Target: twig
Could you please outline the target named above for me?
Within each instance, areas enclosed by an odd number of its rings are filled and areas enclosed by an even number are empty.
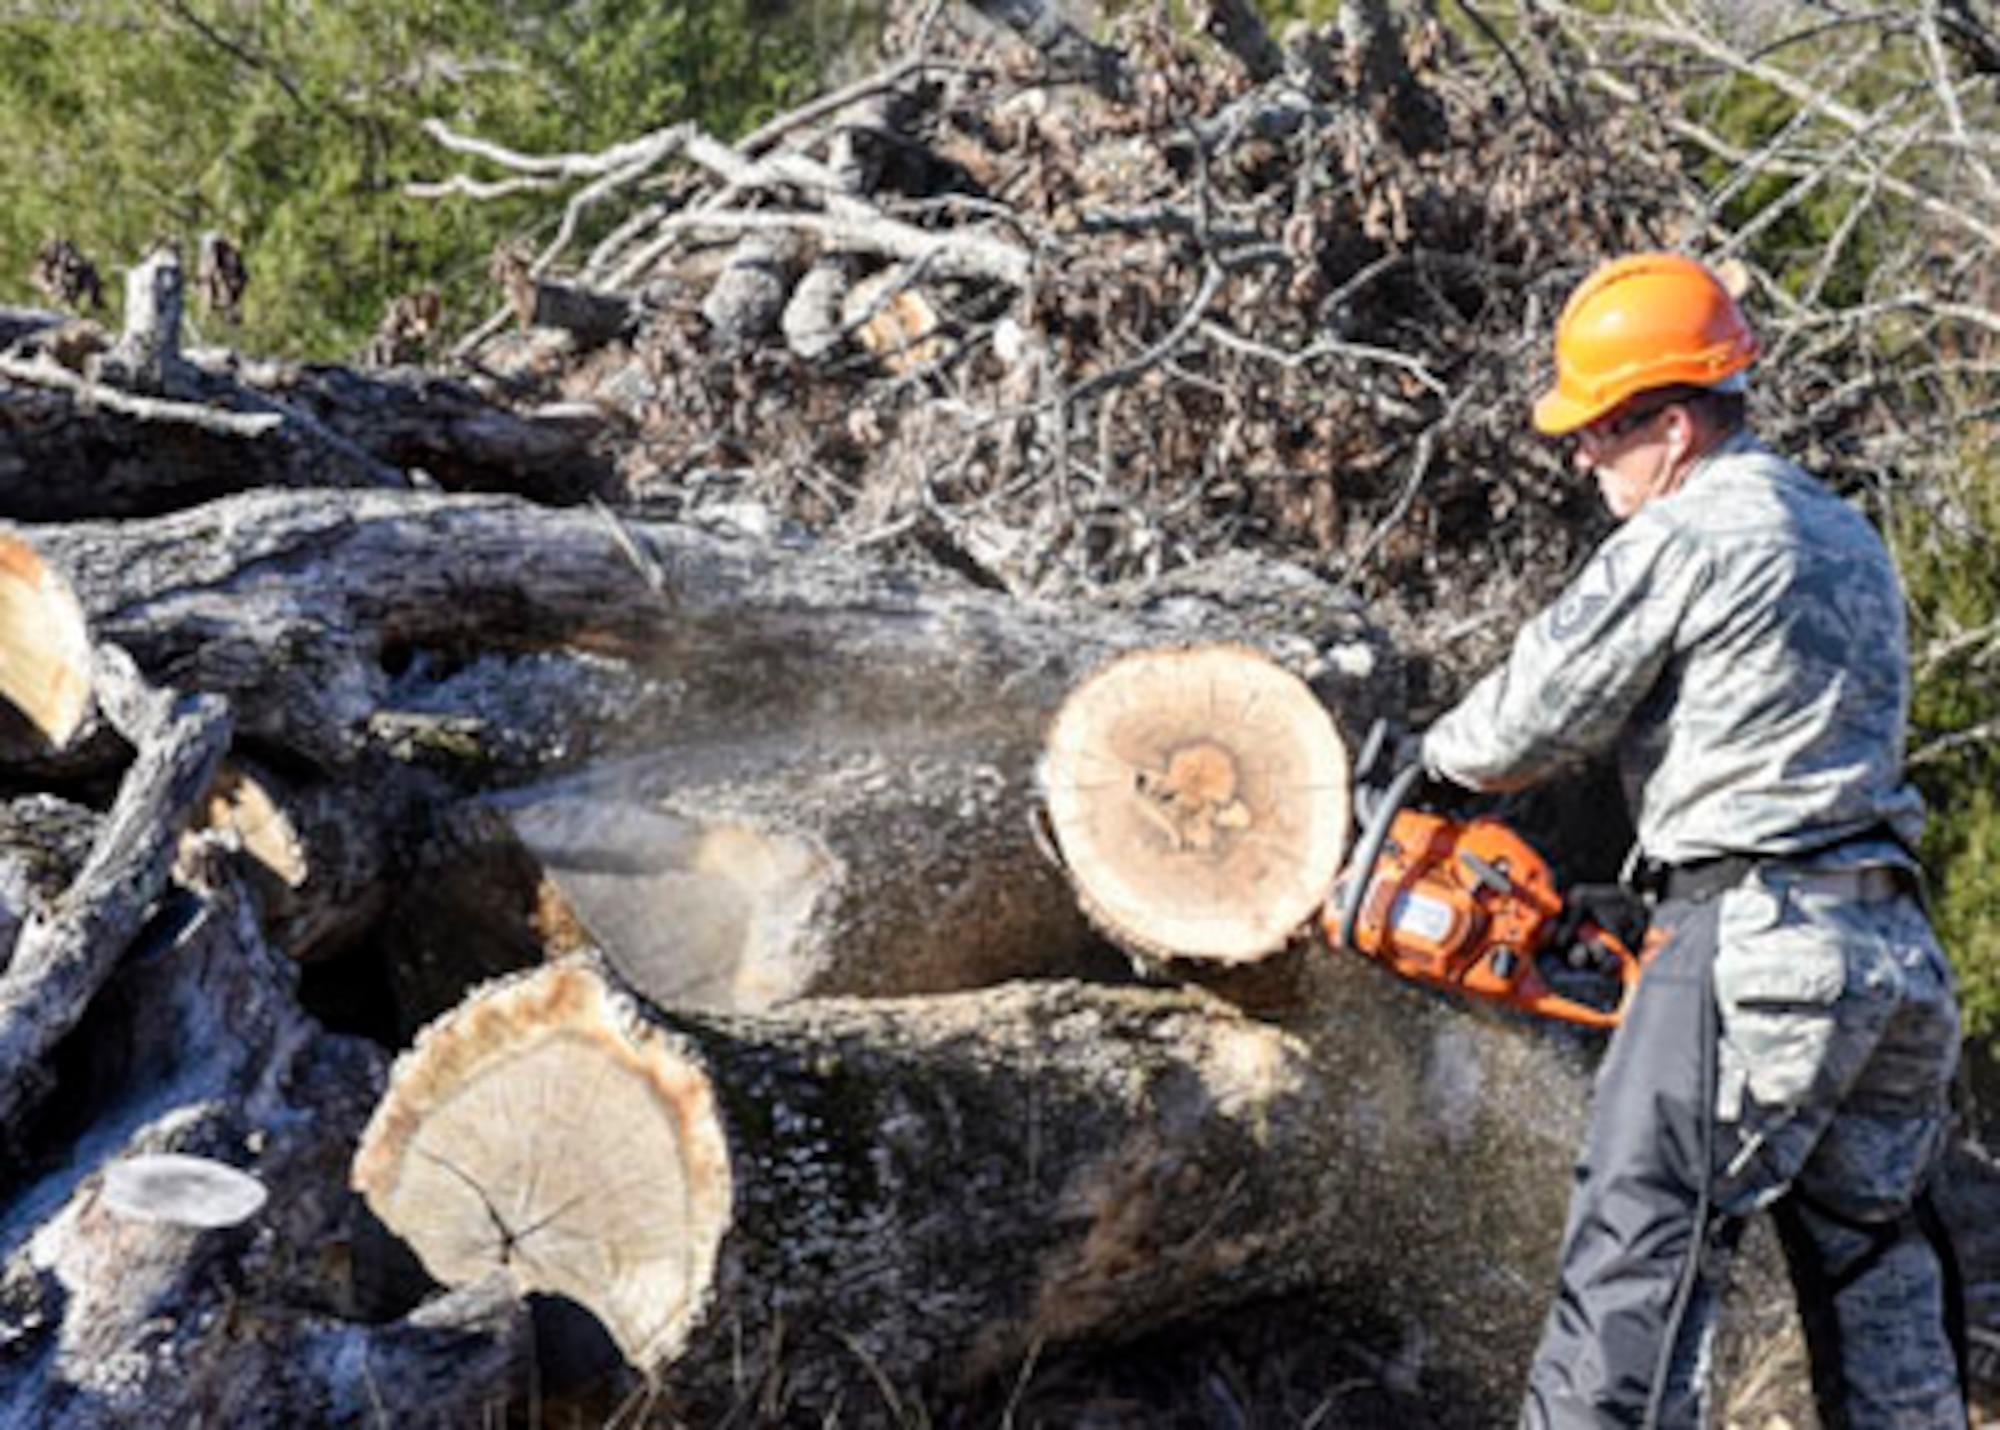
[[[1421,433],[1406,481],[1390,511],[1374,526],[1358,551],[1342,563],[1337,579],[1341,584],[1351,582],[1360,569],[1369,563],[1387,536],[1407,516],[1430,470],[1440,434],[1451,425],[1470,400],[1474,387],[1468,386],[1449,402],[1443,414]]]
[[[464,197],[479,202],[495,200],[522,193],[544,192],[560,188],[563,180],[553,177],[524,175],[502,180],[479,180],[464,174],[457,174],[442,181],[414,181],[404,184],[402,191],[406,197],[428,200],[456,197]]]
[[[912,76],[927,69],[951,68],[928,63],[920,54],[899,60],[872,75],[769,121],[736,142],[735,148],[744,156],[754,158],[790,133],[882,92],[895,89]]]
[[[155,0],[170,14],[247,67],[271,78],[301,113],[310,117],[314,112],[296,84],[276,63],[256,53],[221,32],[186,5],[183,0]]]
[[[1721,39],[1711,27],[1688,21],[1672,24],[1640,19],[1622,19],[1604,22],[1623,32],[1701,56],[1717,65],[1764,84],[1799,105],[1819,113],[1840,127],[1857,131],[1867,128],[1870,117],[1837,97],[1810,84],[1781,67],[1740,52]],[[1987,153],[2000,153],[2000,140],[1952,137],[1932,140],[1939,147]],[[1574,19],[1583,17],[1565,5],[1554,7]]]
[[[1805,200],[1813,190],[1837,176],[1850,177],[1854,166],[1854,153],[1875,130],[1885,125],[1891,114],[1902,109],[1914,98],[1917,91],[1912,87],[1888,100],[1875,111],[1869,128],[1855,131],[1804,173],[1778,198],[1760,207],[1757,213],[1722,246],[1716,257],[1728,257],[1739,251]],[[1880,173],[1879,166],[1868,164],[1864,166],[1871,175]]]
[[[764,160],[747,159],[737,150],[697,131],[689,136],[685,150],[687,158],[723,178],[738,192],[747,189],[788,187],[803,190],[825,204],[828,212],[840,217],[860,220],[879,219],[884,216],[870,204],[844,191],[837,176],[825,166],[803,154],[785,152]]]
[[[1204,321],[1201,326],[1202,335],[1234,351],[1293,370],[1330,358],[1389,366],[1408,373],[1427,389],[1440,396],[1448,395],[1448,390],[1423,361],[1392,349],[1326,339],[1299,350],[1284,350],[1245,337],[1214,321]]]
[[[2000,227],[1896,175],[1883,173],[1872,179],[1886,192],[1959,227],[1989,247],[2000,249]],[[1737,165],[1748,161],[1752,153],[1706,127],[1676,115],[1666,115],[1660,121],[1673,136],[1697,144],[1715,156]],[[1585,72],[1585,82],[1624,104],[1639,105],[1646,101],[1637,87],[1598,67]],[[1771,172],[1792,175],[1815,173],[1814,166],[1798,162],[1773,160],[1769,165]],[[1852,184],[1853,176],[1833,175],[1835,179]]]
[[[1910,754],[1905,762],[1906,768],[1916,768],[1935,763],[1967,747],[2000,740],[2000,716],[1934,738],[1926,742]]]
[[[1937,0],[1923,0],[1916,24],[1931,71],[1932,86],[1955,141],[1964,148],[1967,164],[1979,181],[1989,202],[2000,196],[2000,184],[1996,184],[1995,174],[1974,144],[1951,72],[1938,21]]]
[[[118,389],[89,381],[44,355],[28,361],[0,354],[0,376],[21,383],[70,392],[85,404],[144,421],[188,426],[219,435],[255,440],[285,426],[286,417],[276,413],[241,414],[222,411],[204,404],[130,394]]]
[[[461,134],[434,117],[422,122],[422,130],[443,148],[485,160],[501,168],[519,173],[548,176],[559,180],[615,174],[639,164],[650,165],[675,152],[694,128],[685,123],[663,127],[633,140],[621,142],[597,153],[527,154],[479,137]]]

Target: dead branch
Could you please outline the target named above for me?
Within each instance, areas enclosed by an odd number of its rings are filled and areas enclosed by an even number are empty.
[[[188,826],[231,736],[227,703],[210,696],[182,696],[150,687],[118,647],[101,647],[93,687],[100,706],[138,752],[88,860],[57,904],[28,918],[0,982],[0,1129],[9,1129],[49,1088],[48,1053],[78,1022],[166,884],[181,832]]]

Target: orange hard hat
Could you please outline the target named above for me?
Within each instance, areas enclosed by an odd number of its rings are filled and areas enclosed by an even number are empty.
[[[1650,252],[1621,257],[1598,268],[1569,296],[1558,321],[1555,340],[1557,381],[1535,401],[1533,425],[1548,437],[1569,434],[1608,413],[1637,393],[1672,385],[1713,386],[1748,368],[1758,355],[1758,342],[1743,313],[1721,280],[1700,262],[1674,253]]]

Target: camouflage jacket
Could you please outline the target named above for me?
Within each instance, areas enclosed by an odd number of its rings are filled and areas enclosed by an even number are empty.
[[[1521,630],[1507,659],[1425,734],[1422,757],[1431,774],[1475,789],[1515,789],[1615,744],[1641,853],[1668,864],[1728,853],[1804,856],[1886,825],[1910,845],[1922,830],[1922,799],[1901,774],[1910,681],[1901,585],[1882,541],[1865,517],[1745,432],[1700,463],[1679,491],[1647,503],[1607,539],[1562,596]],[[1896,840],[1849,842],[1826,862],[1908,862]]]

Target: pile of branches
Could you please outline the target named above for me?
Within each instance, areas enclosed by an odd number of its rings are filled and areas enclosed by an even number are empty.
[[[1526,409],[1546,374],[1549,327],[1566,290],[1606,254],[1647,246],[1687,247],[1723,258],[1768,327],[1757,405],[1785,442],[1841,482],[1920,466],[1932,449],[1911,441],[1910,387],[1937,419],[1938,380],[1885,361],[1827,289],[1838,252],[1800,295],[1754,262],[1770,215],[1727,233],[1729,191],[1773,173],[1797,176],[1777,211],[1854,176],[1838,166],[1878,131],[1814,109],[1758,154],[1735,153],[1661,99],[1661,85],[1777,68],[1696,16],[1639,24],[1534,4],[1505,21],[1456,5],[1450,27],[1382,0],[1345,6],[1341,25],[1273,37],[1243,0],[1201,6],[1202,34],[1188,34],[1145,6],[1093,42],[1039,2],[998,6],[1017,33],[965,7],[927,6],[889,26],[886,69],[726,145],[682,123],[597,155],[524,156],[435,125],[433,135],[479,170],[419,189],[430,196],[573,190],[545,247],[502,258],[514,313],[543,333],[497,337],[499,319],[467,338],[460,355],[517,381],[529,376],[623,408],[638,428],[621,468],[627,498],[660,514],[795,523],[842,544],[924,553],[1015,594],[1075,596],[1138,583],[1232,545],[1277,551],[1388,603],[1471,664],[1485,660],[1525,603],[1545,596],[1600,530],[1594,493],[1569,475],[1564,451],[1526,439]],[[1847,135],[1815,164],[1797,156],[1816,115]],[[1733,158],[1744,172],[1716,189],[1713,166]],[[1896,203],[1899,181],[1879,180],[1866,198]],[[1935,332],[1915,318],[1906,353]],[[1954,315],[1904,300],[1903,313]]]
[[[1555,307],[1576,276],[1605,251],[1677,241],[1683,189],[1672,154],[1610,105],[1554,112],[1497,88],[1485,65],[1438,24],[1406,25],[1387,7],[1358,7],[1373,23],[1305,35],[1282,51],[1246,8],[1210,16],[1227,50],[1140,12],[1098,46],[1051,21],[1034,45],[965,13],[931,11],[890,32],[903,56],[878,75],[726,146],[682,124],[598,156],[524,157],[437,126],[440,141],[512,174],[499,182],[462,175],[425,192],[488,193],[583,181],[543,251],[511,258],[517,313],[544,322],[565,289],[628,300],[631,325],[612,348],[551,364],[547,341],[475,333],[466,354],[512,377],[532,372],[626,408],[640,431],[622,469],[631,500],[669,516],[753,509],[854,546],[919,550],[1016,594],[1069,596],[1139,582],[1233,545],[1272,549],[1417,608],[1483,606],[1495,580],[1542,582],[1568,564],[1592,503],[1563,477],[1562,454],[1524,446],[1519,435]],[[610,229],[581,259],[571,245],[595,223]]]

